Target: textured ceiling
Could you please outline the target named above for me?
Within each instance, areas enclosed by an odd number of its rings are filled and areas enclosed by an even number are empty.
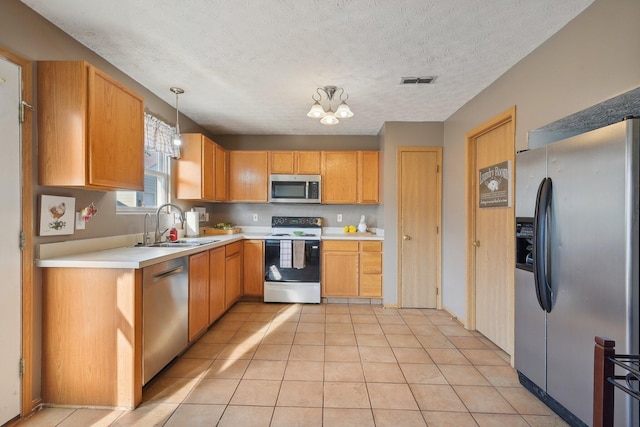
[[[171,105],[176,101],[168,87],[179,86],[186,91],[180,98],[180,111],[214,134],[247,134],[376,135],[385,121],[443,121],[586,8],[593,0],[254,0],[21,0],[27,5],[113,64]],[[334,126],[326,126],[306,116],[315,88],[327,85],[341,86],[349,96],[348,103],[356,115]],[[433,85],[399,85],[403,76],[438,76]]]

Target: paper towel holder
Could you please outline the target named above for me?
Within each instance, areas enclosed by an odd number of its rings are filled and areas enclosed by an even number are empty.
[[[200,235],[199,228],[199,212],[195,211],[188,211],[185,213],[186,219],[186,223],[185,221],[186,226],[185,235],[187,237],[197,237]]]

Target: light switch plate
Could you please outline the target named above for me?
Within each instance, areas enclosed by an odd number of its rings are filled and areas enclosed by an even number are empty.
[[[84,230],[86,227],[85,222],[81,213],[80,212],[76,212],[75,215],[75,226],[77,230]]]
[[[192,209],[197,212],[199,212],[199,221],[201,222],[208,221],[208,215],[206,212],[206,208],[204,207],[193,207]]]

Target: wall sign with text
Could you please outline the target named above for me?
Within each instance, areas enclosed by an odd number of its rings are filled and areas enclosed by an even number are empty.
[[[500,207],[511,207],[511,161],[505,161],[479,170],[479,208]]]

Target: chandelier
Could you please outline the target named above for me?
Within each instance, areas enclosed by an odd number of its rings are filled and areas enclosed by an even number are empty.
[[[321,123],[327,125],[334,125],[339,123],[339,119],[348,118],[352,117],[354,114],[346,103],[346,100],[350,97],[345,93],[343,88],[339,88],[335,86],[324,86],[324,87],[316,89],[317,94],[312,94],[312,99],[315,101],[308,113],[307,116],[313,118],[319,118]],[[320,102],[323,100],[323,92],[325,96],[329,106],[326,112]],[[332,107],[333,102],[340,103],[334,113]],[[338,96],[334,99],[334,95],[339,91],[340,91]]]

